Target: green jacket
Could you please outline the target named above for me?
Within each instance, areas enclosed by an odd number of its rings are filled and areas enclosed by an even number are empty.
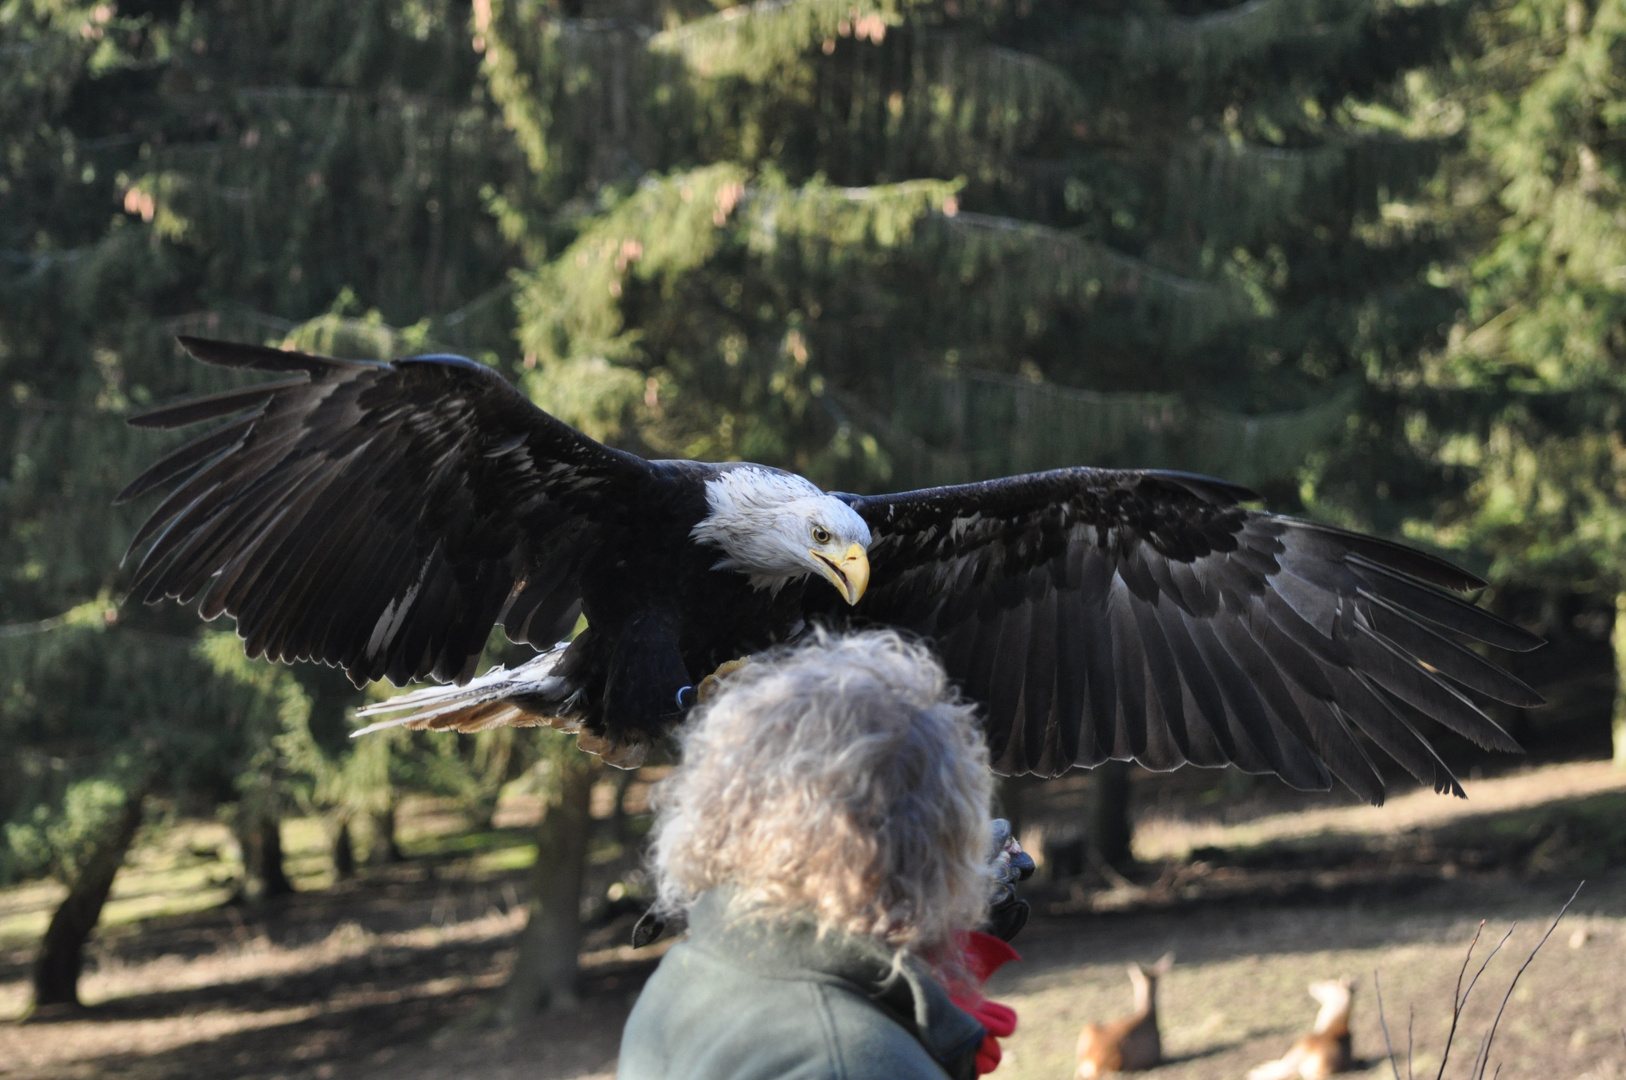
[[[975,1080],[975,1054],[985,1034],[980,1023],[952,1003],[946,991],[912,961],[895,968],[888,948],[872,939],[830,933],[820,940],[811,922],[771,923],[756,919],[728,919],[726,894],[704,894],[689,914],[689,938],[670,949],[645,987],[629,1017],[621,1045],[618,1080],[945,1080]]]

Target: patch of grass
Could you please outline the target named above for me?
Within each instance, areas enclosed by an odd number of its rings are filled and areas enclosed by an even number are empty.
[[[1449,864],[1480,870],[1504,870],[1522,874],[1564,872],[1588,874],[1626,861],[1626,792],[1614,792],[1571,800],[1561,800],[1533,807],[1460,818],[1434,829],[1412,828],[1402,833],[1361,835],[1338,834],[1255,841],[1239,834],[1232,844],[1192,848],[1188,861],[1253,870],[1279,870],[1329,868],[1380,860],[1391,866]]]
[[[442,858],[475,855],[528,844],[531,840],[531,830],[495,829],[484,831],[473,831],[439,835],[421,838],[410,847],[410,854],[414,857],[429,857]]]
[[[1613,793],[1557,803],[1509,814],[1490,823],[1493,835],[1506,841],[1510,850],[1518,853],[1527,863],[1534,859],[1543,865],[1525,868],[1546,870],[1559,868],[1592,871],[1626,861],[1626,793]],[[1444,838],[1471,842],[1474,838],[1467,830],[1448,829],[1441,832]]]
[[[235,857],[235,846],[224,826],[207,822],[184,822],[158,830],[150,830],[129,855],[115,882],[100,925],[115,926],[208,909],[228,900],[243,869]],[[0,891],[0,949],[29,946],[41,937],[66,890],[54,881],[34,881]],[[223,858],[221,853],[231,853],[233,858]]]
[[[130,927],[144,922],[209,910],[230,901],[244,873],[238,846],[229,829],[219,822],[183,820],[144,830],[119,873],[101,919],[101,927]],[[461,819],[430,804],[415,814],[402,815],[411,822],[409,855],[452,864],[444,868],[452,878],[485,879],[523,870],[534,862],[536,849],[528,829],[464,831]],[[38,941],[67,890],[50,880],[25,882],[0,891],[0,949],[28,949]],[[335,884],[328,824],[319,818],[288,818],[281,823],[285,870],[298,892],[320,892]]]
[[[155,893],[125,900],[110,900],[103,910],[99,926],[103,928],[137,923],[150,919],[169,917],[208,910],[226,903],[236,890],[230,886],[207,888],[171,893]],[[45,929],[42,920],[40,934]]]
[[[496,875],[526,869],[535,863],[538,847],[533,843],[521,843],[484,852],[475,856],[470,863],[471,872],[476,875]]]
[[[0,892],[0,948],[10,949],[33,943],[43,935],[53,911],[65,895],[67,891],[57,883],[48,881],[27,883]]]

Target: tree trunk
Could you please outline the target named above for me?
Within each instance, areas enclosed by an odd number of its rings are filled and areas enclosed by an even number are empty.
[[[515,759],[514,752],[516,729],[508,726],[480,732],[476,738],[468,765],[472,785],[468,795],[467,810],[473,830],[481,832],[492,830],[503,787],[510,778],[508,769]]]
[[[286,873],[283,844],[280,829],[280,818],[264,818],[260,824],[260,848],[259,870],[263,885],[263,895],[267,897],[288,895],[295,891],[291,881]]]
[[[34,1007],[55,1006],[78,1007],[77,982],[82,970],[84,944],[96,926],[116,875],[141,823],[145,791],[130,792],[119,816],[89,860],[80,870],[67,896],[55,911],[47,929],[33,972]]]
[[[388,809],[371,814],[372,832],[372,841],[368,857],[369,865],[393,864],[403,862],[405,857],[398,845],[396,835],[396,807],[393,803]]]
[[[1092,770],[1087,815],[1087,843],[1091,861],[1117,869],[1126,867],[1132,863],[1131,843],[1132,829],[1129,811],[1131,794],[1131,764],[1123,761],[1106,761]]]
[[[273,816],[263,816],[251,822],[239,832],[238,839],[242,848],[246,881],[242,892],[252,902],[293,893],[294,889],[285,871],[279,820]]]
[[[1617,593],[1616,604],[1617,612],[1613,633],[1613,641],[1617,684],[1614,697],[1612,730],[1614,763],[1617,768],[1626,769],[1626,592]]]
[[[576,1004],[576,986],[581,935],[580,907],[591,826],[591,793],[595,773],[586,754],[572,752],[560,757],[558,798],[539,826],[537,859],[531,875],[528,917],[512,972],[499,1007],[499,1020],[506,1025],[520,1023],[543,1008],[569,1008]]]
[[[340,820],[332,842],[331,855],[335,878],[335,883],[345,881],[355,877],[356,863],[348,817]]]

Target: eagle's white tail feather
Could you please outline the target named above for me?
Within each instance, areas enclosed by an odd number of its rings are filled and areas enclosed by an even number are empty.
[[[350,733],[350,738],[356,738],[394,727],[404,725],[410,717],[405,716],[373,723]]]
[[[366,717],[399,712],[407,714],[373,723],[352,733],[353,738],[392,727],[451,729],[468,732],[503,726],[572,726],[572,718],[557,714],[569,712],[573,696],[565,678],[551,674],[564,651],[563,644],[516,668],[495,667],[463,686],[430,686],[359,709],[356,715]],[[511,698],[524,694],[532,702],[545,703],[558,711],[549,715],[509,702]]]

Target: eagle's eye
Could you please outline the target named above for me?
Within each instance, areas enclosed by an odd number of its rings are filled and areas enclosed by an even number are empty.
[[[822,545],[830,542],[832,538],[831,533],[821,525],[816,524],[812,526],[812,537],[815,542]]]

